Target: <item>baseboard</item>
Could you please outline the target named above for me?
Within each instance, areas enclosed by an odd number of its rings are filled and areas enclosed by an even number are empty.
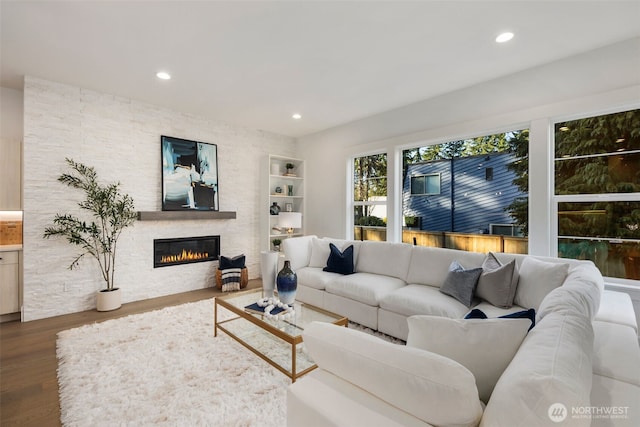
[[[21,316],[19,312],[15,312],[17,313],[12,313],[1,315],[0,316],[0,323],[3,323],[11,321],[21,320]]]

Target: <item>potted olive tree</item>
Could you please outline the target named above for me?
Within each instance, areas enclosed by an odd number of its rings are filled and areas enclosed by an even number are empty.
[[[78,246],[81,251],[70,265],[68,269],[74,269],[85,255],[91,255],[98,263],[107,288],[98,292],[97,299],[97,311],[104,311],[114,310],[121,306],[120,288],[114,287],[114,278],[117,243],[122,231],[136,220],[137,215],[134,209],[133,199],[129,196],[120,192],[119,183],[104,185],[98,183],[97,176],[95,169],[76,162],[67,157],[66,161],[71,170],[71,173],[63,173],[57,180],[70,187],[84,191],[84,200],[78,203],[79,207],[91,216],[92,220],[82,219],[72,214],[56,214],[52,226],[45,228],[44,237],[58,236],[66,238],[70,244]]]

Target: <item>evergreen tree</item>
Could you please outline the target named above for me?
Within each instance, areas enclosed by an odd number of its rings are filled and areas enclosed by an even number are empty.
[[[509,132],[505,141],[508,145],[510,150],[514,155],[516,159],[511,163],[506,167],[516,175],[512,182],[523,193],[528,194],[529,170],[528,154],[529,150],[529,129],[519,131]],[[528,236],[528,196],[523,196],[513,200],[505,209],[515,221],[522,231],[524,236]]]
[[[569,121],[556,124],[555,131],[555,191],[556,195],[625,193],[640,193],[640,113],[639,109],[629,111]],[[640,202],[620,201],[618,202],[595,202],[561,203],[559,207],[559,234],[567,236],[591,236],[615,238],[640,238]]]

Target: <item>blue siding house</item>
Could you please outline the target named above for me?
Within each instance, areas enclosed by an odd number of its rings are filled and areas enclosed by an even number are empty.
[[[516,175],[507,169],[506,165],[516,160],[512,153],[493,153],[491,154],[409,164],[403,187],[403,215],[421,217],[420,229],[432,231],[444,231],[470,233],[489,233],[490,224],[514,224],[513,220],[504,209],[517,197],[526,196],[512,182]]]

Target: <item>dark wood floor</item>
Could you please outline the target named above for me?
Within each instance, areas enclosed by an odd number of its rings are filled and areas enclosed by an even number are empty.
[[[56,346],[57,333],[63,330],[106,320],[213,297],[221,294],[214,287],[195,291],[124,304],[120,309],[110,312],[89,311],[23,323],[17,321],[0,324],[0,423],[1,427],[16,426],[60,426],[60,413],[58,393]],[[259,288],[262,282],[258,279],[249,281],[248,288]]]

